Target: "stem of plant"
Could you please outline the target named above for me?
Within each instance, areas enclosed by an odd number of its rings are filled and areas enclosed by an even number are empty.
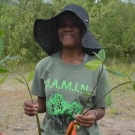
[[[34,105],[34,101],[30,92],[30,89],[28,84],[24,76],[18,73],[12,72],[10,73],[14,73],[22,77],[25,82],[26,85],[29,92],[30,97],[31,97],[32,102]],[[37,112],[36,114],[36,118],[38,129],[38,131],[39,135],[41,135],[41,131],[39,118]]]
[[[82,113],[90,99],[92,95],[98,84],[102,74],[103,70],[103,64],[102,62],[102,66],[100,74],[94,87],[92,91],[85,104],[83,107],[83,109],[82,109],[80,114],[84,115],[86,112],[82,114]],[[73,129],[73,127],[72,127],[70,131],[74,130]],[[72,135],[70,133],[67,135]]]
[[[83,114],[85,113],[82,114],[82,113],[90,99],[98,84],[102,74],[103,70],[103,64],[102,62],[102,66],[100,74],[97,80],[97,82],[94,87],[92,91],[85,104],[83,107],[83,109],[82,109],[80,114],[85,115]]]
[[[84,115],[90,110],[93,108],[94,108],[94,106],[98,103],[108,94],[115,89],[120,86],[128,83],[132,83],[135,82],[135,81],[128,81],[130,82],[125,82],[118,85],[114,87],[109,91],[101,98],[91,107],[85,112],[82,114]]]

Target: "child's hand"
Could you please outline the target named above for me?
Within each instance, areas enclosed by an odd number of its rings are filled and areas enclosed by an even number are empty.
[[[26,100],[24,103],[23,107],[24,109],[25,114],[29,115],[30,116],[35,116],[37,112],[38,108],[38,104],[35,100],[34,105],[31,100]]]
[[[76,115],[75,118],[74,123],[81,126],[88,128],[92,126],[95,122],[96,120],[96,116],[93,111],[88,111],[84,116],[80,114]]]

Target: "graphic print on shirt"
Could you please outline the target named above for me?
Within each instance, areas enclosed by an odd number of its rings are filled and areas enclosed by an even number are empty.
[[[58,94],[55,94],[51,97],[50,98],[46,103],[50,117],[53,121],[51,124],[51,126],[52,130],[55,126],[56,130],[61,130],[66,131],[67,129],[67,127],[72,120],[74,119],[73,116],[80,113],[83,107],[84,106],[80,106],[82,105],[76,102],[71,103],[71,104],[67,102],[61,94],[57,93]]]
[[[76,82],[77,83],[75,83],[71,81],[69,82],[65,80],[60,81],[57,79],[53,79],[49,78],[45,86],[47,88],[51,88],[56,89],[63,90],[63,89],[72,91],[77,92],[82,92],[79,90],[83,90],[88,91],[89,87],[88,85],[84,84],[80,84]]]

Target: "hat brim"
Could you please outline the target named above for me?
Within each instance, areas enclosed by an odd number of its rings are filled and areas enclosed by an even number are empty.
[[[34,23],[34,37],[36,41],[41,47],[48,55],[51,55],[62,50],[62,45],[58,38],[58,29],[59,21],[62,15],[65,11],[62,12],[56,16],[52,18],[47,20],[41,19],[37,19]],[[90,31],[88,29],[83,36],[82,39],[82,48],[85,53],[91,55],[93,55],[93,52],[98,52],[101,48],[97,41]]]

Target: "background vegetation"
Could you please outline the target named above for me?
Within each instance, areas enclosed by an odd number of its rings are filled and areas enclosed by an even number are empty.
[[[42,18],[46,19],[52,17],[58,13],[59,13],[62,8],[67,4],[71,3],[75,3],[80,5],[84,7],[89,13],[90,21],[90,30],[94,35],[101,45],[105,50],[108,58],[112,59],[116,58],[122,61],[127,62],[132,62],[135,58],[135,37],[134,39],[135,33],[135,4],[119,2],[119,0],[103,0],[99,3],[95,3],[95,0],[74,0],[74,2],[71,0],[52,0],[52,4],[42,2],[42,0],[18,0],[17,2],[12,0],[1,0],[0,5],[0,28],[4,30],[4,35],[3,40],[5,48],[3,57],[9,54],[12,55],[18,55],[22,56],[22,59],[16,60],[16,64],[21,63],[35,63],[44,57],[48,55],[38,46],[33,37],[33,26],[34,20],[38,18]]]

